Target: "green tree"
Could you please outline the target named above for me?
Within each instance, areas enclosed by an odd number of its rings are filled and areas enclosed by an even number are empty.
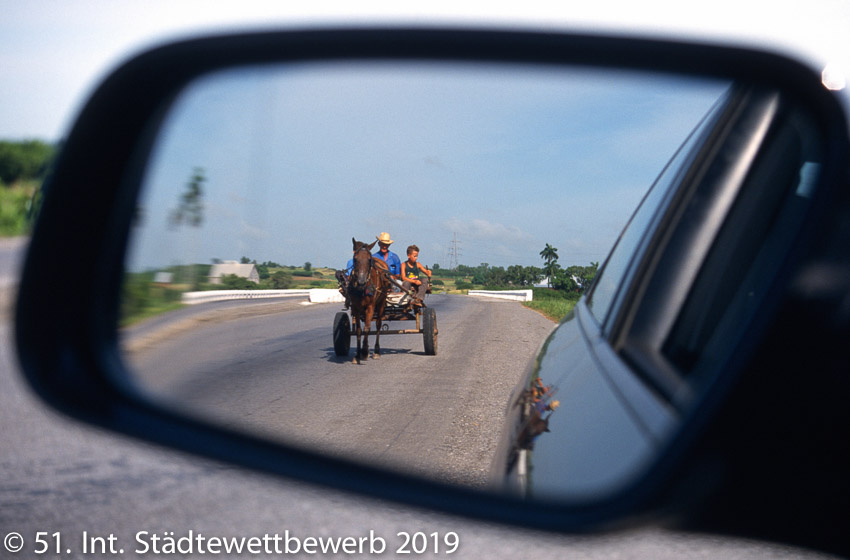
[[[303,267],[305,271],[306,272],[310,272],[312,268],[312,266],[311,262],[307,261],[308,262],[305,262]]]
[[[178,200],[178,205],[171,213],[169,217],[169,222],[173,228],[183,224],[198,228],[203,222],[203,211],[204,209],[203,198],[204,193],[203,186],[206,180],[203,168],[195,167],[189,181],[186,185],[183,193]]]
[[[55,151],[51,145],[37,140],[19,142],[0,141],[0,182],[10,186],[18,181],[42,179],[45,174]]]
[[[560,267],[557,264],[558,256],[557,249],[548,243],[546,243],[545,247],[539,254],[545,262],[544,272],[547,274],[549,287],[551,287],[551,279]]]
[[[271,277],[271,284],[274,289],[287,289],[291,287],[293,283],[292,275],[289,271],[277,270]]]
[[[583,293],[589,287],[596,275],[598,268],[598,262],[591,262],[590,266],[572,266],[558,271],[553,278],[553,285],[556,289],[571,292]]]
[[[259,285],[246,278],[232,274],[230,275],[223,275],[221,278],[222,289],[237,290],[244,290],[257,289]]]

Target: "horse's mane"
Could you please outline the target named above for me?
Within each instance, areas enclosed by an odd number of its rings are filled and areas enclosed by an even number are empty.
[[[380,268],[384,271],[389,271],[389,268],[386,262],[382,259],[378,257],[372,257],[373,261],[373,264],[377,265],[379,269]]]

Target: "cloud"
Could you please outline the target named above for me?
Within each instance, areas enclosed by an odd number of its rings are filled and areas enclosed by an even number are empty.
[[[270,233],[264,230],[251,225],[244,221],[242,221],[241,226],[241,234],[246,237],[252,239],[257,240],[262,239],[266,239],[271,237]]]
[[[516,226],[511,226],[480,219],[465,220],[455,217],[445,220],[443,224],[445,228],[464,237],[475,239],[488,240],[505,240],[520,241],[534,239],[531,235]]]
[[[402,224],[414,223],[418,221],[418,216],[400,209],[388,209],[379,215],[366,217],[364,222],[370,227],[384,231],[390,230]]]

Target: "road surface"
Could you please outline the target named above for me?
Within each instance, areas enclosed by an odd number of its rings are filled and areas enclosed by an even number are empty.
[[[509,397],[555,324],[517,302],[464,296],[432,295],[427,305],[436,312],[439,331],[437,356],[425,356],[422,334],[388,335],[381,336],[382,357],[353,364],[354,349],[348,357],[336,357],[332,345],[332,323],[339,304],[302,305],[300,301],[286,300],[243,308],[225,308],[181,329],[164,328],[167,335],[135,347],[130,359],[144,385],[183,411],[189,410],[223,424],[386,467],[394,467],[448,482],[478,486],[485,484]],[[415,322],[390,322],[391,329],[415,329]]]

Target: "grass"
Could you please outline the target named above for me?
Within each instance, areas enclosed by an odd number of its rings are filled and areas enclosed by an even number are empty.
[[[545,316],[558,323],[572,311],[579,298],[579,294],[569,293],[553,289],[543,288],[533,288],[533,301],[522,304],[541,313]]]
[[[190,283],[173,283],[165,286],[153,283],[154,272],[129,274],[125,280],[121,323],[122,327],[129,326],[155,316],[182,308],[185,304],[181,303],[182,294],[196,289],[227,289],[222,286],[204,283],[196,286]],[[334,289],[338,287],[333,270],[324,268],[308,272],[296,268],[290,289],[302,289],[321,288]],[[270,269],[271,273],[281,269]],[[210,266],[204,265],[208,271]],[[263,289],[258,285],[256,289]]]
[[[185,307],[185,304],[172,302],[170,303],[154,304],[130,315],[121,318],[120,323],[120,327],[127,327],[145,320],[168,312],[177,310]]]
[[[28,234],[30,225],[27,218],[30,201],[37,185],[34,181],[29,181],[11,186],[0,186],[0,237],[10,237]]]

